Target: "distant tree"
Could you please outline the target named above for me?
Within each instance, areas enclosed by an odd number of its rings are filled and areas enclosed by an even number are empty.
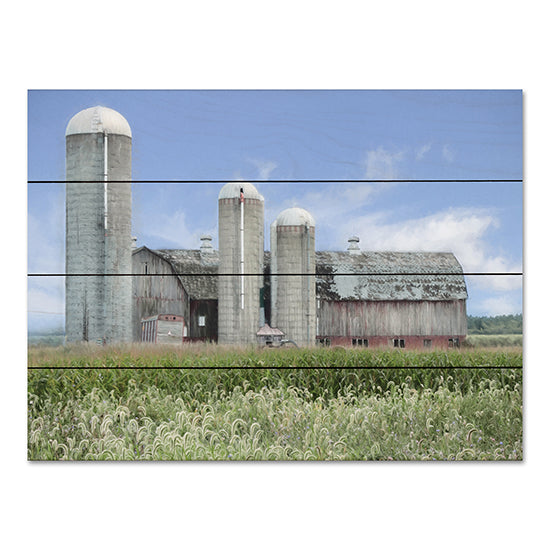
[[[518,314],[516,315],[484,316],[468,316],[468,334],[523,334],[523,321],[522,314]]]

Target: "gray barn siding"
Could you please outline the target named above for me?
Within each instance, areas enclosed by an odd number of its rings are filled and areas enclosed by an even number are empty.
[[[189,322],[189,298],[174,271],[167,261],[145,248],[144,248],[134,252],[132,260],[133,264],[133,273],[141,275],[133,277],[133,316],[132,320],[133,332],[133,339],[141,342],[141,319],[159,314],[167,314],[182,315],[187,326]],[[145,268],[147,264],[147,273],[152,273],[156,276],[145,276]]]
[[[322,300],[318,311],[319,319],[319,336],[338,336],[361,337],[383,336],[444,335],[466,335],[467,328],[465,300],[431,301],[348,301],[330,302]]]

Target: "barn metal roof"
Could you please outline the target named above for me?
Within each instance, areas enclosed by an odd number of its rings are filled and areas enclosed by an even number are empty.
[[[317,293],[322,300],[369,300],[373,301],[396,300],[432,301],[466,299],[467,292],[462,268],[453,253],[429,252],[364,252],[353,254],[345,252],[317,251],[316,255]],[[198,250],[165,250],[153,251],[171,264],[176,273],[197,274],[197,276],[183,274],[180,278],[191,299],[218,299],[218,278],[214,276],[218,273],[219,255],[217,249],[205,255]],[[271,253],[264,252],[264,265],[269,266]]]
[[[170,263],[177,273],[195,274],[204,276],[183,275],[179,277],[183,284],[191,299],[218,299],[218,278],[214,276],[218,273],[219,255],[217,250],[213,250],[207,254],[202,253],[198,250],[163,249],[153,251]]]
[[[467,292],[462,268],[453,253],[427,252],[364,252],[353,254],[346,252],[316,252],[317,273],[326,273],[327,277],[318,277],[318,293],[321,298],[336,300],[428,300],[432,301],[443,300],[467,299]]]

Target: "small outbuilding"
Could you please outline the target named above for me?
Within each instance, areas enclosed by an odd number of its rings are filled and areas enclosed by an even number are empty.
[[[258,339],[258,344],[262,346],[273,347],[277,347],[281,345],[281,342],[284,336],[283,332],[277,328],[272,328],[266,323],[258,330],[256,334]]]

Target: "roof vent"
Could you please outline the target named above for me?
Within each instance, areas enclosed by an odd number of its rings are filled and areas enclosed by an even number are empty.
[[[131,249],[134,250],[137,248],[137,237],[133,236],[131,238]]]
[[[349,247],[348,245],[347,251],[351,254],[360,254],[361,251],[358,244],[360,239],[356,236],[352,236],[348,239]]]
[[[212,236],[208,235],[201,235],[200,239],[201,241],[200,251],[201,255],[204,254],[210,254],[214,252],[214,250],[212,244]]]

